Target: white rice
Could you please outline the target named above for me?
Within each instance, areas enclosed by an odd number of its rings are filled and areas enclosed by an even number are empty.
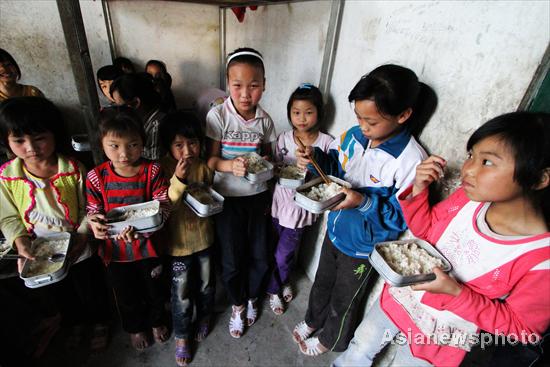
[[[153,216],[157,213],[157,209],[155,208],[142,208],[138,209],[132,209],[124,212],[124,220],[132,220],[147,217]]]
[[[329,183],[331,184],[322,183],[318,185],[314,186],[308,191],[303,194],[309,198],[316,201],[325,201],[338,194],[342,188],[342,186],[334,182]]]
[[[249,173],[256,174],[260,172],[265,171],[268,169],[264,164],[262,158],[256,155],[248,155],[244,157],[247,161],[248,166],[247,167],[247,172]]]
[[[435,267],[443,267],[443,263],[442,260],[431,255],[425,250],[415,243],[408,243],[404,244],[390,243],[390,244],[379,246],[378,249],[380,253],[389,266],[396,272],[402,275],[407,276],[432,273],[432,269]]]
[[[303,179],[305,176],[305,172],[297,166],[295,165],[287,165],[283,167],[282,167],[279,172],[279,177],[287,179],[296,180]]]

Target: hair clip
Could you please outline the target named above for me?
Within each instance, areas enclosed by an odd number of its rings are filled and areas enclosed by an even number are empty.
[[[303,83],[299,85],[298,89],[311,89],[316,86],[312,85],[314,84],[309,83]]]
[[[263,59],[258,53],[250,51],[240,51],[228,57],[226,64],[227,66],[234,58],[242,56],[247,56],[247,55],[256,57],[257,58],[263,63],[264,63],[264,60]]]

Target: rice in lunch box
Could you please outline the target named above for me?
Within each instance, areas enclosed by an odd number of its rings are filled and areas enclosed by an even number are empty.
[[[141,208],[139,209],[132,209],[124,212],[124,214],[121,218],[117,217],[117,221],[122,221],[133,220],[141,218],[148,217],[155,215],[157,213],[157,209],[155,208]]]
[[[378,250],[389,266],[396,272],[402,275],[407,276],[432,273],[433,267],[444,267],[442,260],[431,255],[425,250],[415,243],[398,244],[394,243],[390,243],[390,244],[379,246]]]
[[[215,200],[207,189],[200,187],[194,187],[188,189],[188,193],[191,195],[198,201],[202,204],[206,205],[210,205],[215,203]]]
[[[325,201],[338,194],[342,188],[342,186],[332,181],[330,184],[323,183],[319,185],[314,186],[308,191],[304,193],[307,197],[313,200],[318,201]]]
[[[304,176],[304,171],[297,166],[295,165],[287,165],[283,167],[282,167],[279,172],[279,176],[282,178],[293,180],[298,180],[303,178]]]
[[[66,249],[66,240],[55,240],[53,241],[48,241],[40,245],[38,249],[35,249],[33,256],[34,256],[38,259],[31,261],[25,275],[27,277],[32,277],[44,274],[50,274],[60,269],[63,265],[63,261],[57,262],[52,262],[46,259],[56,253],[65,253]]]
[[[248,163],[247,172],[254,174],[261,173],[259,172],[265,171],[268,169],[263,163],[263,159],[260,157],[252,155],[250,155],[245,157]]]

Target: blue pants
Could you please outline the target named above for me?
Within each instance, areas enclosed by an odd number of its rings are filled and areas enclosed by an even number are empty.
[[[193,306],[196,305],[197,313],[197,320],[201,320],[209,318],[211,314],[213,306],[215,293],[215,278],[213,274],[213,270],[210,253],[210,248],[187,256],[177,257],[172,257],[171,300],[173,320],[173,326],[175,337],[181,339],[189,339],[191,325],[193,314]]]

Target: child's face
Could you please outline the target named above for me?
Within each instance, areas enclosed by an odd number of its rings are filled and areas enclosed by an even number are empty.
[[[113,164],[115,168],[121,169],[134,166],[140,159],[143,148],[143,143],[141,137],[137,134],[125,136],[119,136],[113,133],[109,132],[102,139],[102,145],[106,156]]]
[[[308,132],[313,130],[317,123],[318,114],[316,106],[310,101],[306,100],[294,100],[292,104],[290,112],[291,120],[293,127],[299,132]]]
[[[27,163],[44,161],[52,157],[55,152],[55,138],[52,132],[45,132],[37,134],[17,136],[10,133],[8,136],[8,143],[11,150],[16,156],[22,159]]]
[[[368,100],[359,100],[355,102],[355,113],[363,135],[371,141],[371,147],[375,147],[390,139],[393,136],[397,134],[402,123],[406,121],[410,114],[397,116],[385,116],[381,115],[374,101]]]
[[[188,138],[181,135],[176,135],[170,147],[170,151],[174,159],[178,160],[182,159],[184,160],[193,161],[199,157],[200,153],[200,144],[198,139]]]
[[[509,201],[520,198],[523,196],[521,187],[514,181],[515,163],[515,159],[510,148],[497,137],[492,136],[479,141],[472,149],[463,165],[461,172],[462,185],[468,197],[473,201],[486,202],[496,202]]]
[[[115,103],[115,101],[111,95],[110,92],[110,87],[113,82],[113,80],[99,80],[99,85],[101,90],[104,95],[111,103]]]
[[[146,72],[154,78],[156,78],[160,76],[162,72],[162,71],[158,66],[154,64],[151,64],[146,68]]]
[[[8,62],[4,62],[6,63],[0,63],[0,81],[5,82],[12,82],[10,83],[16,82],[17,78],[17,71],[15,67],[15,66]]]
[[[265,88],[265,80],[261,69],[248,64],[240,63],[232,64],[228,71],[228,83],[230,96],[237,111],[241,116],[247,120],[254,118],[257,104],[259,103]]]

